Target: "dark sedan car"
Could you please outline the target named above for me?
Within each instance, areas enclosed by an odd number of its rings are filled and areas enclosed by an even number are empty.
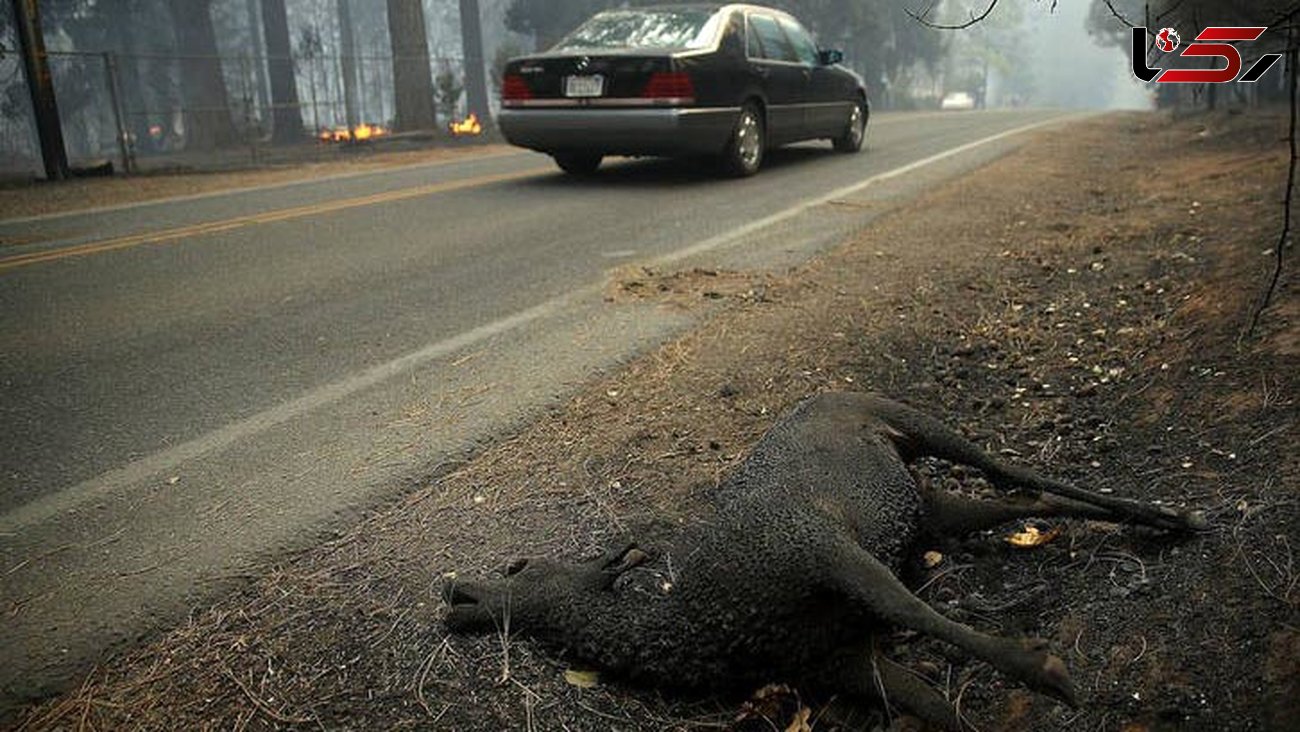
[[[819,49],[810,34],[789,13],[755,5],[722,5],[685,5],[611,10],[597,14],[547,52],[510,60],[504,71],[499,127],[509,143],[551,154],[562,169],[571,173],[591,173],[606,155],[657,156],[704,155],[718,158],[726,172],[742,177],[758,171],[766,149],[802,140],[831,139],[838,150],[856,153],[862,146],[870,110],[863,79],[840,65],[841,52]]]

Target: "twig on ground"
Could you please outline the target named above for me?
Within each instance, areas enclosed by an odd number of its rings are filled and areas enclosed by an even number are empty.
[[[502,652],[502,665],[501,674],[497,681],[498,684],[502,684],[511,679],[510,648],[510,630],[511,618],[510,599],[507,595],[507,601],[500,628],[498,634],[500,641]]]
[[[1073,649],[1077,655],[1088,660],[1089,656],[1081,647],[1080,642],[1085,629],[1080,629],[1077,634],[1073,645]]]
[[[1283,538],[1287,554],[1284,566],[1280,566],[1265,555],[1265,560],[1278,575],[1277,585],[1270,584],[1261,577],[1247,551],[1246,544],[1242,537],[1242,530],[1249,521],[1263,512],[1281,504],[1266,504],[1243,512],[1241,518],[1233,528],[1232,533],[1236,544],[1235,555],[1241,559],[1252,578],[1268,596],[1285,604],[1291,604],[1290,596],[1296,584],[1297,579],[1293,569],[1293,559],[1289,543]],[[1279,595],[1279,590],[1284,587],[1285,591]]]
[[[953,702],[954,711],[958,719],[967,727],[975,732],[979,732],[979,727],[968,717],[964,714],[962,701],[967,688],[976,680],[972,678],[961,686]]]
[[[541,701],[542,697],[525,684],[511,677],[510,681],[524,692],[525,700],[525,722],[527,732],[533,732],[535,729],[535,720],[533,711],[537,702]]]
[[[1290,425],[1284,424],[1273,429],[1269,430],[1254,438],[1248,443],[1248,446],[1252,447],[1265,440],[1275,435],[1288,429]]]
[[[919,595],[939,580],[951,574],[973,568],[976,565],[970,564],[956,564],[942,570],[929,579],[916,590],[914,594]]]
[[[1134,663],[1141,659],[1145,654],[1148,649],[1148,644],[1144,636],[1140,636],[1140,640],[1142,641],[1142,650],[1128,663]]]
[[[235,684],[239,689],[254,705],[260,711],[275,721],[285,724],[302,724],[312,721],[312,717],[295,717],[287,716],[277,711],[260,699],[227,667],[223,666],[221,670],[223,675]]]
[[[443,643],[436,649],[430,653],[421,666],[415,689],[417,701],[424,709],[428,715],[436,721],[452,706],[448,704],[438,715],[434,715],[423,694],[424,685],[429,672],[439,655],[449,647],[449,642],[445,637]]]

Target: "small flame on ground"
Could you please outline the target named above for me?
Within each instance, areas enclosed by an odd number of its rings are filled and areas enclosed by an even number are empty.
[[[452,135],[457,136],[472,136],[482,134],[483,129],[475,113],[470,113],[465,120],[458,122],[453,121],[449,124],[449,128]]]
[[[388,134],[387,129],[381,126],[362,123],[350,130],[346,127],[340,127],[322,130],[319,135],[319,139],[324,142],[334,142],[365,141]]]

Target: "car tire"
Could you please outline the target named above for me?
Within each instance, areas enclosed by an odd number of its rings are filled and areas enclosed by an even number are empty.
[[[842,135],[832,140],[834,149],[840,152],[853,153],[860,151],[864,143],[869,115],[868,109],[865,101],[858,99],[855,103]]]
[[[723,154],[721,162],[723,173],[733,177],[747,177],[756,174],[762,165],[766,145],[765,124],[761,111],[756,104],[748,103],[743,106]]]
[[[603,155],[596,153],[565,152],[567,153],[554,153],[553,157],[557,165],[568,174],[584,176],[594,174],[602,162]]]

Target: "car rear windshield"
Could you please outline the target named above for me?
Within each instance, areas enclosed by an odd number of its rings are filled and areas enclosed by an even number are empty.
[[[711,45],[718,26],[717,13],[708,10],[690,9],[658,9],[654,10],[622,10],[608,11],[597,14],[552,48],[556,51],[606,49],[695,49]]]

